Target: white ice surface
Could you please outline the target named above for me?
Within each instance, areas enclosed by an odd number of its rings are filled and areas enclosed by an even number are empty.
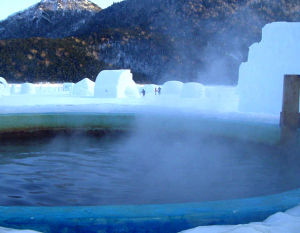
[[[28,230],[19,230],[4,228],[0,227],[0,233],[37,233],[36,231]]]
[[[248,62],[241,64],[239,72],[238,93],[240,97],[240,101],[239,110],[243,112],[249,112],[279,114],[282,106],[283,85],[284,75],[287,74],[300,74],[299,58],[300,50],[300,45],[299,41],[300,35],[300,23],[275,22],[275,23],[267,24],[262,31],[262,38],[261,42],[253,44],[249,49]]]
[[[184,233],[296,233],[300,232],[300,205],[287,211],[283,213],[281,212],[275,214],[269,217],[263,222],[256,222],[248,224],[239,225],[217,226],[203,226],[181,232]]]

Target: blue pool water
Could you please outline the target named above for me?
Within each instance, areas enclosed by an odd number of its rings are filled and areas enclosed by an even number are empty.
[[[296,178],[300,171],[300,162],[298,156],[289,149],[218,137],[205,137],[195,133],[180,132],[170,135],[158,129],[152,130],[147,129],[134,134],[126,133],[120,135],[114,134],[103,136],[89,136],[85,134],[61,134],[49,137],[2,141],[0,151],[0,205],[5,206],[74,206],[136,204],[152,204],[198,202],[252,197],[277,193],[300,187],[300,180]]]

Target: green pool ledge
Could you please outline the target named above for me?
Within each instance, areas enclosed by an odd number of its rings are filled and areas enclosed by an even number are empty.
[[[95,113],[31,113],[23,114],[19,114],[0,114],[0,132],[6,132],[29,131],[36,131],[46,129],[87,129],[85,130],[94,129],[122,129],[127,130],[130,126],[134,119],[134,114],[103,113],[99,114]]]
[[[30,229],[48,233],[69,233],[73,232],[82,233],[116,232],[133,233],[137,232],[160,233],[175,232],[203,225],[238,224],[260,221],[277,212],[284,211],[300,204],[300,188],[282,193],[266,196],[242,199],[194,203],[150,205],[91,206],[49,207],[0,207],[0,226],[19,229]],[[42,114],[0,114],[0,132],[6,132],[31,131],[43,129],[105,129],[130,130],[135,127],[138,120],[136,114],[102,113],[46,113]],[[152,121],[160,125],[164,125],[164,129],[172,133],[178,133],[182,130],[204,133],[208,135],[216,135],[269,144],[277,144],[280,136],[280,128],[275,124],[269,124],[260,122],[228,120],[194,116],[190,117],[182,116],[183,117],[149,116],[146,122]]]
[[[218,136],[233,138],[255,142],[270,144],[278,144],[280,137],[280,127],[276,124],[270,124],[262,122],[249,121],[238,121],[230,119],[212,118],[211,117],[195,115],[191,116],[182,114],[177,116],[160,114],[156,115],[149,115],[146,117],[140,114],[128,113],[41,113],[26,114],[0,114],[0,133],[11,132],[49,130],[58,130],[65,129],[78,130],[82,129],[87,130],[135,130],[136,124],[143,120],[148,124],[158,125],[159,127],[163,126],[163,130],[172,133],[179,133],[182,131],[191,131],[205,135]]]

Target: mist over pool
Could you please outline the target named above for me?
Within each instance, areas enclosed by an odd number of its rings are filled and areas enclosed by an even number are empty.
[[[189,128],[183,130],[179,128],[171,133],[166,127],[166,121],[154,122],[147,117],[139,119],[137,129],[133,132],[128,132],[121,135],[111,134],[102,137],[83,134],[65,134],[22,141],[7,141],[2,144],[0,151],[1,163],[0,180],[1,186],[0,205],[53,206],[66,206],[136,204],[180,203],[220,200],[251,197],[276,193],[299,187],[300,181],[296,178],[300,170],[300,160],[288,149],[219,136],[202,135]]]

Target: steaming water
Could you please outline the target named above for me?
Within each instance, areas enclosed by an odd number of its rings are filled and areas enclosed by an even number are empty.
[[[300,170],[300,163],[297,154],[285,149],[220,138],[210,138],[187,132],[170,135],[158,129],[153,129],[133,135],[125,134],[121,137],[114,135],[99,138],[80,135],[63,135],[53,138],[35,139],[1,143],[0,154],[0,205],[22,205],[43,206],[76,205],[132,204],[196,202],[249,197],[270,194],[300,187],[300,180],[296,178]]]

